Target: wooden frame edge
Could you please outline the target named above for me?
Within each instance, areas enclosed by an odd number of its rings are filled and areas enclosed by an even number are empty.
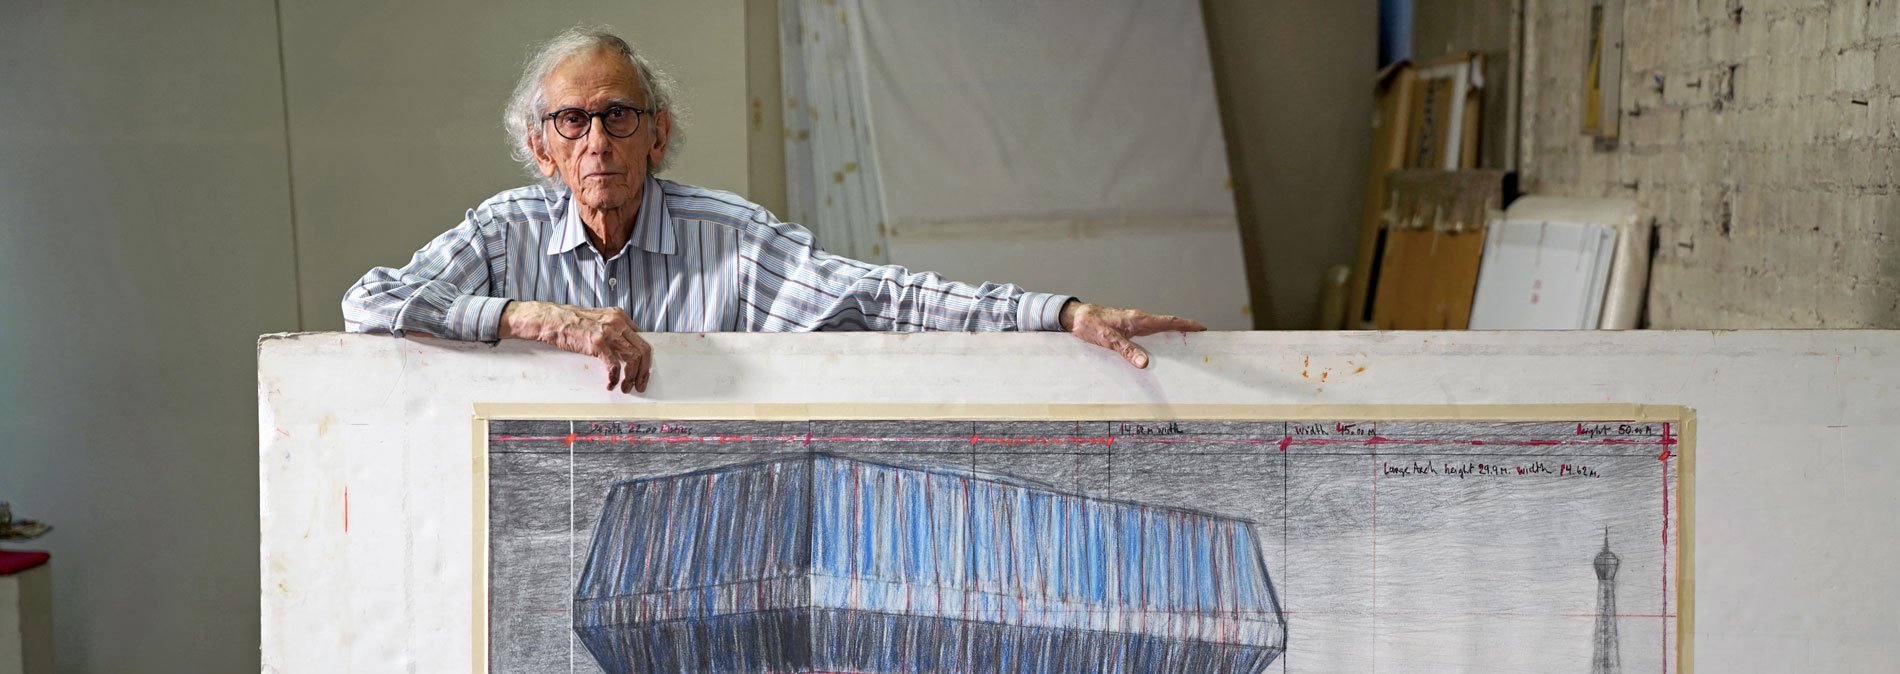
[[[1323,405],[1263,404],[1056,404],[1034,405],[978,404],[810,404],[657,403],[643,404],[475,403],[471,420],[472,450],[471,666],[476,674],[488,673],[488,422],[497,420],[718,419],[778,420],[849,419],[943,420],[948,419],[1034,420],[1050,418],[1096,420],[1136,418],[1230,420],[1322,420],[1373,417],[1385,420],[1432,421],[1674,421],[1679,429],[1677,565],[1677,671],[1693,674],[1694,612],[1694,516],[1695,410],[1680,405],[1614,404],[1405,405],[1401,404]]]
[[[1677,581],[1678,606],[1677,629],[1677,670],[1683,674],[1694,674],[1694,606],[1695,602],[1694,555],[1695,509],[1696,415],[1694,410],[1680,407],[1680,452],[1677,501],[1680,523],[1677,535],[1677,559],[1679,574]]]
[[[488,619],[489,615],[488,598],[488,435],[487,431],[489,418],[484,416],[478,405],[471,422],[471,432],[474,449],[472,453],[471,510],[472,547],[471,592],[471,671],[480,674],[488,673]]]
[[[1644,404],[1416,405],[1149,404],[830,404],[764,403],[760,404],[694,403],[604,404],[476,403],[475,415],[485,420],[602,420],[635,418],[697,420],[732,419],[781,421],[876,419],[943,420],[1035,420],[1055,418],[1066,420],[1109,420],[1133,418],[1227,420],[1271,419],[1276,420],[1321,420],[1369,418],[1415,421],[1680,421],[1689,410],[1680,406]]]

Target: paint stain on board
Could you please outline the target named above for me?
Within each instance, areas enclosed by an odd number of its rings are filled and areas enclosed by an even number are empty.
[[[1367,366],[1358,364],[1353,361],[1349,360],[1345,364],[1352,369],[1344,374],[1353,375],[1361,374],[1367,370]],[[1303,356],[1302,369],[1300,376],[1305,379],[1312,379],[1311,371],[1310,356]],[[1332,368],[1322,368],[1320,375],[1318,377],[1321,382],[1328,382],[1332,372]]]
[[[342,519],[343,525],[343,531],[347,534],[349,530],[349,491],[346,484],[343,490],[343,499],[342,503],[343,515]]]

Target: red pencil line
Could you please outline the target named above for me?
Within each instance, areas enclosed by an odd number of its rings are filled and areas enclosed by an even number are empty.
[[[649,444],[760,442],[806,443],[819,442],[945,443],[1023,445],[1048,444],[1110,445],[1120,442],[1155,444],[1207,444],[1292,446],[1367,445],[1454,445],[1518,447],[1529,446],[1670,446],[1678,443],[1674,438],[1666,437],[1640,439],[1608,438],[1585,440],[1525,439],[1521,440],[1438,438],[1396,438],[1380,436],[1368,436],[1352,438],[1287,437],[1276,439],[1165,438],[1133,436],[1071,437],[1054,436],[986,437],[982,436],[934,437],[810,436],[658,435],[614,435],[525,436],[495,435],[490,438],[497,441],[548,442],[642,443]]]
[[[1371,605],[1373,609],[1372,615],[1378,616],[1378,591],[1379,587],[1378,574],[1377,540],[1378,532],[1378,493],[1379,471],[1374,469],[1371,494],[1371,565],[1372,585],[1371,589],[1372,599]],[[1377,653],[1375,649],[1370,660],[1371,671],[1377,673]],[[1376,640],[1378,626],[1375,622],[1373,628],[1374,636]],[[1377,467],[1377,457],[1373,456],[1374,467]]]
[[[1603,614],[1557,613],[1553,614],[1504,612],[1441,612],[1405,611],[1306,611],[1282,610],[1282,615],[1335,616],[1365,616],[1388,617],[1424,618],[1471,617],[1544,618],[1593,618],[1604,617]],[[1619,618],[1668,619],[1678,618],[1677,614],[1669,613],[1660,614],[1614,614],[1609,617]]]
[[[1662,605],[1665,612],[1668,612],[1669,598],[1669,574],[1668,567],[1670,551],[1669,538],[1670,504],[1669,479],[1669,463],[1663,459],[1662,476],[1663,507],[1662,530],[1662,542],[1663,546],[1662,565],[1663,570],[1661,582]],[[1661,634],[1663,670],[1664,674],[1668,672],[1668,626],[1664,623]],[[1665,422],[1663,426],[1665,439],[1670,437],[1670,425]],[[1664,456],[1669,456],[1666,448]]]

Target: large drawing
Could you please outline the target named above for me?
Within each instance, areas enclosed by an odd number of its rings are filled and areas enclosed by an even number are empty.
[[[1679,410],[1637,418],[1536,421],[1349,419],[1085,419],[1031,420],[687,418],[611,419],[494,418],[487,421],[487,654],[490,671],[723,672],[979,673],[1526,672],[1668,672],[1679,668],[1684,519],[1680,504],[1688,447]]]

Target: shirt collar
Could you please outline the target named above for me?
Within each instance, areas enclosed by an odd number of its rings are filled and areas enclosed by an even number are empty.
[[[663,188],[658,180],[649,175],[644,186],[641,206],[636,218],[635,228],[629,243],[649,252],[667,255],[675,254],[677,247],[677,232],[666,207]],[[559,217],[558,232],[549,239],[545,253],[551,256],[571,251],[587,243],[585,224],[581,221],[578,208],[573,205],[571,191],[563,191],[559,205],[563,212]],[[617,256],[620,251],[615,251],[607,257]]]
[[[666,255],[675,254],[677,237],[676,227],[665,204],[665,193],[660,181],[650,175],[646,179],[641,207],[632,241],[646,251]]]

